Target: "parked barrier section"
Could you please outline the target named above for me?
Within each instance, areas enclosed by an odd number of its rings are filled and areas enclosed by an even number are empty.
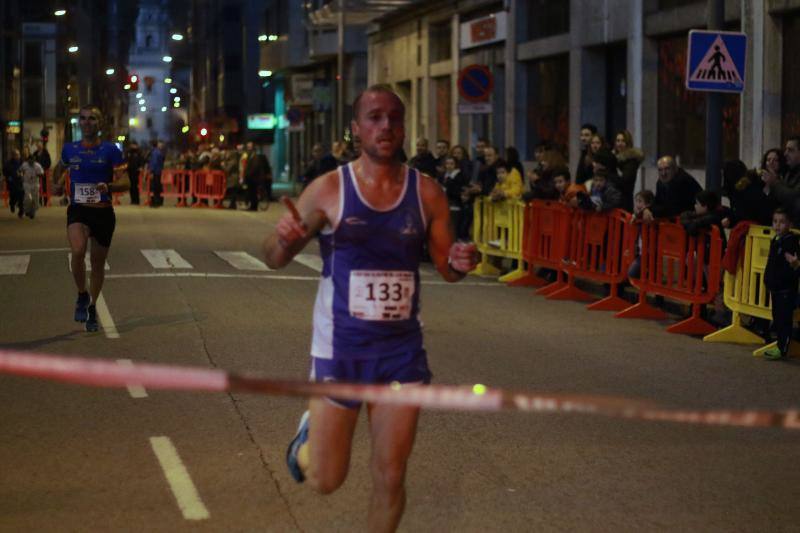
[[[490,257],[496,257],[516,259],[520,265],[522,258],[522,235],[524,212],[525,207],[523,203],[515,201],[492,202],[488,197],[480,197],[475,200],[473,226],[473,239],[482,259],[472,274],[483,276],[497,276],[501,273],[498,268],[491,264]],[[509,278],[521,276],[525,272],[513,271]]]
[[[706,336],[703,340],[709,342],[724,342],[744,344],[764,344],[764,338],[746,329],[742,324],[742,314],[767,320],[772,318],[770,295],[764,284],[764,274],[769,253],[770,242],[774,235],[773,229],[764,226],[750,225],[743,249],[743,258],[735,275],[725,272],[723,292],[725,305],[732,311],[732,324]],[[773,342],[754,351],[753,356],[760,356],[767,350],[777,345]],[[800,346],[793,341],[790,345],[790,355],[800,355]],[[800,316],[800,309],[795,312],[795,322]]]
[[[669,222],[641,224],[641,273],[639,278],[631,278],[630,283],[640,290],[638,303],[620,312],[616,316],[622,318],[666,318],[666,314],[647,303],[647,294],[664,296],[691,305],[691,317],[667,328],[667,332],[697,335],[705,335],[715,331],[715,327],[701,318],[701,307],[714,299],[719,290],[721,272],[722,242],[719,229],[715,226],[694,236],[688,235],[680,224]]]
[[[562,267],[567,275],[567,282],[565,286],[547,295],[548,299],[591,301],[594,297],[578,288],[575,284],[576,279],[584,279],[610,285],[610,291],[608,296],[588,306],[592,310],[602,310],[619,311],[629,306],[628,302],[618,296],[618,287],[627,277],[627,272],[632,260],[633,248],[631,214],[619,209],[615,209],[605,213],[600,213],[578,210],[573,212],[568,252]]]
[[[161,175],[162,193],[162,197],[167,198],[178,198],[177,207],[186,207],[186,189],[187,177],[190,177],[191,171],[176,169],[164,169]],[[188,180],[191,184],[191,179]]]
[[[139,172],[139,184],[140,200],[142,203],[142,205],[148,206],[152,204],[150,194],[151,186],[152,174],[144,168],[141,168]]]
[[[222,203],[225,195],[226,185],[226,178],[225,173],[219,170],[197,170],[192,173],[191,188],[190,186],[191,194],[199,200],[208,200],[210,205],[205,205],[205,202],[199,201],[191,206],[193,207],[209,207],[213,201],[213,208],[222,208]]]

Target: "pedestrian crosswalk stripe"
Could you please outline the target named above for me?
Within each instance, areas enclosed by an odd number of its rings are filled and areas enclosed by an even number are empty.
[[[0,256],[0,275],[15,275],[26,274],[30,261],[30,257],[29,253],[24,255],[12,255]]]
[[[85,256],[85,263],[86,271],[89,272],[91,271],[91,264],[90,255],[88,252]],[[72,270],[71,265],[72,255],[70,251],[68,254],[68,267],[71,273]],[[106,260],[104,267],[104,270],[108,271],[111,268]]]
[[[297,254],[294,258],[295,261],[309,268],[318,272],[322,272],[323,264],[322,260],[319,256],[311,254]]]
[[[194,267],[184,259],[173,249],[142,249],[141,252],[151,265],[157,269],[191,269]]]
[[[266,264],[244,251],[215,251],[213,253],[238,270],[253,271],[272,271]]]

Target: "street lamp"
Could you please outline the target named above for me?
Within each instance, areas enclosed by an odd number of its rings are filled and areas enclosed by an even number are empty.
[[[172,82],[172,78],[168,77],[164,79],[164,83],[167,84],[171,84]]]
[[[174,87],[169,90],[170,94],[176,94],[178,92],[176,88],[175,89]]]
[[[185,38],[184,37],[182,34],[178,33],[175,33],[170,37],[175,41],[181,41]]]
[[[161,112],[165,112],[167,111],[167,107],[166,106],[162,106],[161,111]]]
[[[54,15],[58,17],[66,15],[66,10],[64,9],[59,9],[54,11]]]
[[[273,74],[271,70],[259,70],[258,75],[263,78],[272,76],[272,74]]]
[[[74,53],[78,52],[79,48],[77,45],[73,45],[68,48],[68,52],[70,53]]]
[[[114,75],[115,71],[115,69],[110,67],[105,70],[106,75],[110,76]]]
[[[171,56],[167,55],[166,55],[162,57],[162,60],[167,63],[168,63],[172,62],[173,58]]]
[[[258,41],[260,42],[264,42],[268,40],[268,36],[266,34],[262,34],[258,36]]]
[[[272,34],[271,33],[268,37],[268,40],[271,41],[277,41],[278,39],[278,35]]]

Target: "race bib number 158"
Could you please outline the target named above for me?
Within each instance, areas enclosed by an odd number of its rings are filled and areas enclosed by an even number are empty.
[[[414,272],[408,271],[386,271],[354,270],[350,272],[349,295],[349,310],[351,316],[364,320],[383,321],[406,320],[410,318],[415,286]]]
[[[95,184],[75,184],[75,202],[83,204],[90,203],[98,203],[100,200],[100,195]]]

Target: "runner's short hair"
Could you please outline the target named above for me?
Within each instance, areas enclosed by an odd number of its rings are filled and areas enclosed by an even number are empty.
[[[104,117],[102,111],[98,105],[92,104],[86,104],[81,107],[79,111],[88,110],[89,110],[97,114],[98,118],[102,121]]]
[[[375,84],[368,87],[356,96],[355,100],[353,102],[353,117],[357,118],[359,113],[361,100],[364,94],[369,93],[385,93],[390,94],[395,97],[400,104],[403,112],[405,115],[405,105],[390,84]]]

